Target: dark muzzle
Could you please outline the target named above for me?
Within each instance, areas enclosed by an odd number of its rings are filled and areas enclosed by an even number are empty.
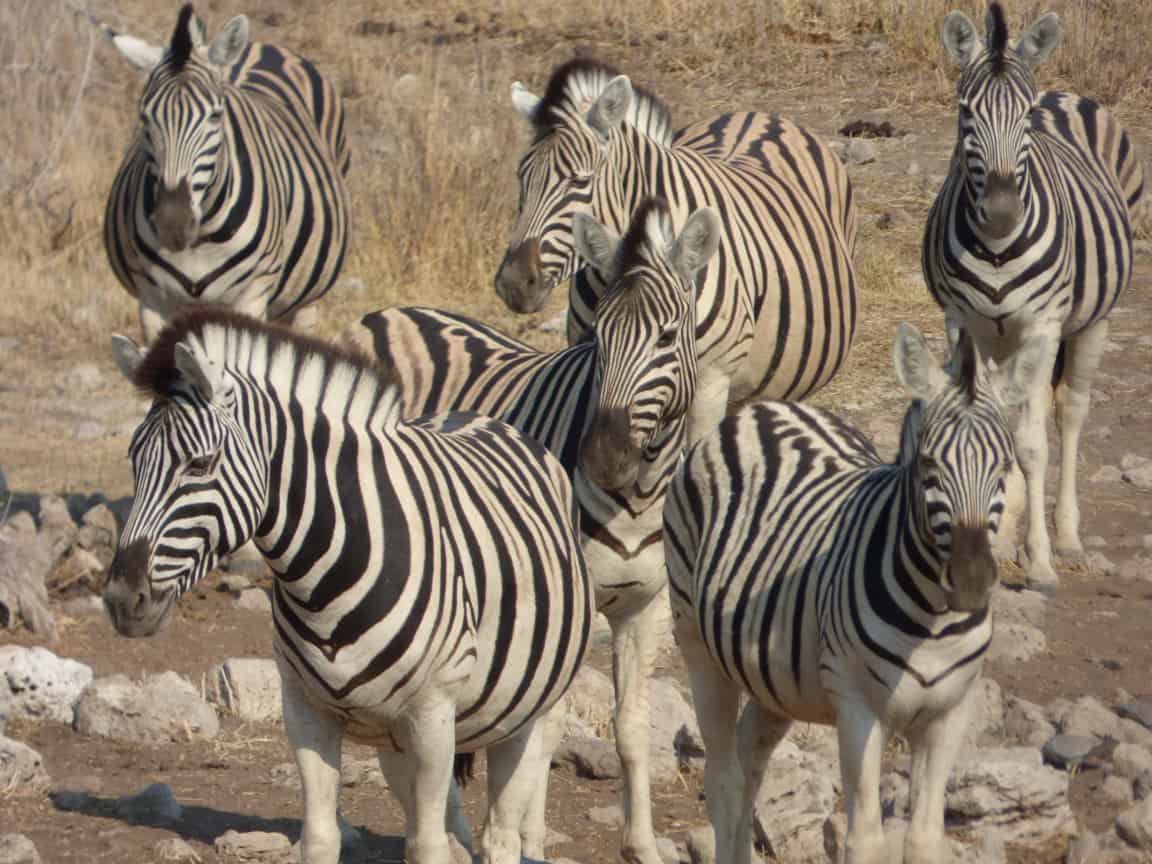
[[[998,579],[998,569],[993,553],[988,530],[983,526],[971,526],[955,524],[952,529],[952,556],[949,564],[951,587],[948,598],[948,607],[955,612],[976,612],[985,608],[989,601],[991,591]]]
[[[988,176],[981,205],[984,218],[984,228],[993,239],[1002,239],[1008,236],[1018,224],[1023,212],[1023,203],[1016,185],[1015,177],[1011,174],[992,173]]]
[[[639,472],[640,450],[632,441],[630,416],[625,408],[616,408],[600,414],[595,418],[583,442],[580,457],[581,467],[589,481],[607,491],[617,491],[628,487],[635,483]]]
[[[149,578],[149,549],[146,541],[139,540],[118,549],[110,567],[108,580],[103,593],[104,605],[117,632],[124,636],[137,637],[154,635],[167,621],[172,607],[173,592],[158,596],[152,589]]]
[[[158,182],[154,209],[150,215],[153,228],[162,247],[173,251],[181,251],[195,244],[198,227],[197,220],[194,213],[189,185],[186,178],[181,180],[175,189],[170,189],[162,182]]]
[[[539,241],[535,239],[529,239],[508,250],[496,275],[495,290],[511,310],[518,313],[531,313],[539,310],[547,299],[552,285],[542,274]]]

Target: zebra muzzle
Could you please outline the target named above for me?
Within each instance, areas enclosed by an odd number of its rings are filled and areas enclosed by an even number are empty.
[[[630,416],[626,408],[615,408],[597,415],[587,433],[581,448],[580,465],[589,481],[607,491],[616,491],[627,488],[635,483],[639,472],[640,450],[632,441]]]
[[[999,239],[1007,237],[1018,224],[1023,213],[1023,203],[1013,175],[1009,174],[992,173],[988,176],[981,204],[985,229],[992,238]]]
[[[193,205],[188,181],[185,177],[173,190],[162,183],[158,183],[155,205],[150,216],[153,228],[161,247],[173,251],[181,251],[195,245],[199,224]]]
[[[495,278],[495,291],[512,311],[523,314],[537,312],[547,299],[554,284],[541,270],[541,263],[539,241],[535,239],[528,239],[507,251]]]
[[[950,588],[947,599],[948,607],[955,612],[979,612],[988,606],[992,589],[998,580],[998,569],[993,553],[988,530],[984,527],[954,524],[952,530],[952,553],[949,565]]]
[[[116,631],[122,635],[132,637],[150,636],[160,630],[168,620],[174,600],[174,591],[158,595],[152,588],[149,578],[149,547],[145,540],[137,540],[127,546],[118,548],[110,568],[108,580],[103,593],[103,602]]]

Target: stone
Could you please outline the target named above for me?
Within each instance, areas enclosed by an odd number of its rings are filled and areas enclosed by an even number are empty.
[[[1117,569],[1115,574],[1122,582],[1137,582],[1152,581],[1152,559],[1142,556],[1135,556],[1123,562]]]
[[[106,565],[95,554],[76,544],[67,554],[54,571],[51,582],[55,592],[64,593],[70,589],[83,588],[93,593],[100,591],[106,579]]]
[[[1042,630],[1045,626],[1047,599],[1043,594],[1033,591],[1015,590],[999,586],[994,589],[991,604],[996,628],[1009,623],[1025,623]]]
[[[42,860],[34,844],[26,835],[18,833],[0,834],[0,864],[41,864]]]
[[[1114,773],[1133,781],[1146,772],[1152,772],[1152,752],[1135,744],[1120,742],[1114,749],[1111,756]]]
[[[863,165],[872,163],[876,161],[876,150],[873,144],[864,139],[854,137],[847,141],[844,151],[844,161],[850,165]]]
[[[45,495],[40,497],[38,518],[40,537],[47,542],[51,563],[55,563],[72,545],[78,533],[78,529],[68,509],[66,501],[58,495]]]
[[[1007,695],[1004,700],[1004,729],[1005,735],[1027,745],[1041,747],[1056,734],[1055,726],[1047,720],[1043,707],[1013,695]]]
[[[1152,462],[1146,462],[1136,467],[1130,468],[1123,471],[1122,480],[1137,489],[1144,491],[1152,490]]]
[[[189,843],[178,837],[172,837],[159,841],[153,848],[153,854],[156,860],[163,862],[190,862],[190,864],[201,864],[202,858]]]
[[[84,689],[92,681],[93,673],[89,666],[67,658],[61,658],[46,649],[40,647],[4,646],[0,649],[0,712],[9,716],[68,723],[72,723],[74,707]]]
[[[15,628],[21,622],[35,634],[49,641],[55,641],[58,634],[54,618],[49,607],[45,578],[50,566],[47,543],[34,533],[26,534],[18,527],[0,534],[0,629]]]
[[[345,757],[341,762],[341,785],[347,787],[354,787],[372,785],[379,787],[387,786],[379,767],[378,759],[354,759]],[[294,785],[299,787],[298,771],[295,763],[285,763],[273,770],[274,776],[278,772],[284,770],[288,772],[287,776],[296,781]]]
[[[1063,769],[1076,766],[1094,751],[1102,742],[1097,738],[1090,735],[1058,734],[1045,744],[1042,751],[1045,762],[1057,768]]]
[[[663,864],[678,864],[681,860],[681,850],[673,840],[667,837],[659,836],[656,839],[656,845],[657,851]]]
[[[969,719],[962,749],[971,749],[994,738],[1002,737],[1004,733],[1004,708],[1003,695],[999,684],[993,679],[982,677],[970,689],[966,697],[969,701]]]
[[[1120,717],[1134,720],[1152,731],[1152,698],[1144,698],[1130,701],[1126,701],[1118,706],[1117,712]]]
[[[537,329],[541,332],[548,333],[566,334],[567,330],[567,310],[564,310],[538,325]]]
[[[48,786],[50,781],[41,756],[37,751],[23,743],[0,735],[0,793],[7,795],[19,795],[34,794],[44,791]]]
[[[653,678],[649,684],[649,744],[653,778],[659,780],[672,780],[679,772],[679,762],[695,755],[702,755],[704,750],[695,712],[674,682],[668,678]]]
[[[839,775],[835,765],[826,766],[820,758],[801,753],[799,761],[794,761],[785,753],[771,758],[756,801],[753,819],[755,836],[760,845],[771,849],[779,860],[800,862],[822,859],[825,843],[825,821],[835,811],[840,789]]]
[[[619,827],[623,825],[624,821],[624,815],[620,805],[609,805],[607,806],[599,806],[590,808],[587,814],[588,819],[594,823],[611,827]]]
[[[1116,574],[1116,566],[1110,559],[1097,549],[1095,549],[1086,553],[1085,560],[1085,566],[1089,571],[1098,572],[1106,576],[1110,576]]]
[[[1121,482],[1123,477],[1123,473],[1117,466],[1109,465],[1104,465],[1095,471],[1089,478],[1089,483],[1096,485],[1108,484]]]
[[[608,676],[588,665],[583,665],[577,674],[565,697],[567,712],[584,721],[597,731],[606,730],[611,727],[614,710],[614,688]]]
[[[610,742],[594,737],[573,737],[562,741],[553,753],[552,765],[566,765],[571,767],[576,776],[587,779],[616,779],[622,777],[622,767],[615,746]]]
[[[1133,793],[1136,800],[1143,800],[1152,796],[1152,772],[1144,772],[1133,781]]]
[[[1116,737],[1119,716],[1093,697],[1085,696],[1070,702],[1066,700],[1055,700],[1049,707],[1049,716],[1060,732],[1070,735],[1081,736],[1093,736],[1100,739]]]
[[[180,820],[182,813],[182,809],[168,785],[163,783],[153,783],[136,793],[121,797],[115,802],[114,809],[117,816],[129,823],[151,825],[169,824]]]
[[[237,599],[237,606],[242,609],[262,613],[271,614],[272,606],[268,592],[262,588],[248,588],[240,592]]]
[[[992,641],[986,656],[989,662],[1022,663],[1047,652],[1047,641],[1043,632],[1035,626],[1025,622],[995,622]]]
[[[224,710],[244,720],[254,722],[279,722],[282,718],[281,681],[275,660],[261,658],[231,658],[223,663],[213,667],[209,674],[208,694],[210,699],[221,706]]]
[[[243,861],[256,861],[270,857],[285,857],[292,852],[292,845],[287,836],[278,833],[261,831],[243,832],[229,830],[215,839],[214,846],[216,854],[222,857]]]
[[[86,511],[83,515],[77,537],[78,544],[110,563],[118,539],[119,531],[116,515],[107,503],[100,503]]]
[[[194,738],[211,739],[219,733],[219,721],[215,711],[189,682],[172,671],[150,677],[140,684],[132,681],[122,674],[94,680],[85,690],[76,706],[75,729],[82,734],[129,740],[139,744],[159,746]]]
[[[710,824],[699,827],[693,828],[688,831],[686,837],[686,847],[691,864],[716,864],[716,853],[714,832]]]
[[[1116,820],[1116,829],[1119,836],[1131,846],[1144,851],[1152,851],[1152,798],[1142,801],[1119,815]]]
[[[216,587],[219,592],[227,593],[238,595],[245,590],[251,587],[251,581],[247,576],[237,573],[222,573],[219,578]]]
[[[1152,459],[1129,453],[1121,457],[1120,466],[1121,470],[1132,470],[1143,467],[1147,465],[1152,465]]]
[[[1106,778],[1100,788],[1099,793],[1101,799],[1111,805],[1123,808],[1129,806],[1134,802],[1133,785],[1132,781],[1124,777],[1115,774]]]

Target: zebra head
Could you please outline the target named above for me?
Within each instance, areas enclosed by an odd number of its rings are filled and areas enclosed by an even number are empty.
[[[168,49],[160,50],[131,37],[119,37],[115,44],[132,63],[152,68],[139,101],[140,128],[137,141],[148,171],[144,189],[144,209],[160,246],[175,252],[196,245],[203,216],[206,190],[218,179],[226,162],[226,128],[225,79],[228,69],[242,56],[249,43],[249,25],[246,16],[235,17],[209,46],[204,45],[204,26],[194,14],[191,5],[182,6]]]
[[[495,291],[514,312],[534,312],[541,307],[557,284],[571,277],[578,267],[573,228],[576,214],[595,214],[594,199],[612,139],[625,121],[641,122],[636,113],[643,112],[643,119],[662,128],[667,125],[666,108],[636,98],[630,78],[592,61],[577,59],[559,67],[551,76],[545,97],[537,98],[517,82],[512,85],[512,105],[532,126],[536,137],[518,164],[518,209],[507,249],[495,278]],[[652,120],[657,110],[664,113]]]
[[[694,211],[676,237],[666,202],[647,198],[638,209],[624,238],[618,242],[610,231],[585,214],[575,217],[574,232],[577,251],[597,269],[610,287],[597,304],[594,334],[597,344],[598,403],[581,447],[580,465],[588,479],[605,490],[616,491],[635,484],[647,449],[674,423],[685,419],[695,393],[697,370],[695,338],[695,277],[716,251],[720,237],[719,219],[709,207]]]
[[[103,601],[118,632],[128,636],[150,636],[167,622],[176,599],[214,567],[219,555],[233,551],[254,535],[266,482],[266,465],[256,457],[251,438],[242,433],[237,415],[235,388],[231,376],[210,360],[192,336],[178,342],[169,326],[145,357],[131,339],[113,336],[114,353],[121,371],[136,385],[154,392],[154,404],[134,435],[129,450],[134,476],[134,503],[118,542]]]
[[[893,354],[898,377],[914,400],[903,421],[899,461],[908,471],[914,515],[921,541],[943,561],[940,587],[953,611],[977,611],[984,608],[998,575],[991,544],[1004,508],[1006,479],[1014,464],[1013,438],[1004,412],[1022,403],[1045,371],[1043,341],[1033,339],[1001,367],[981,364],[970,332],[962,329],[948,370],[940,368],[921,334],[909,324],[900,325]]]
[[[1010,49],[1003,9],[994,2],[987,13],[985,44],[980,46],[973,23],[964,12],[954,11],[947,16],[941,34],[946,51],[963,69],[957,87],[959,115],[957,156],[978,226],[991,240],[1007,239],[1021,222],[1024,214],[1024,194],[1028,181],[1028,160],[1031,141],[1031,113],[1039,94],[1032,70],[1058,46],[1061,36],[1059,17],[1049,12],[1022,33],[1015,46]]]

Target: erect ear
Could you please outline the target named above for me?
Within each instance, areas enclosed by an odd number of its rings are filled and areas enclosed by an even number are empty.
[[[1034,68],[1046,59],[1060,43],[1062,38],[1062,30],[1059,17],[1055,12],[1049,12],[1041,17],[1021,34],[1015,48],[1017,54],[1030,68]]]
[[[928,401],[949,384],[949,378],[936,360],[920,332],[912,324],[900,323],[894,346],[893,356],[897,377],[912,398]]]
[[[174,346],[174,364],[183,377],[188,381],[205,401],[212,402],[223,394],[224,390],[223,374],[212,362],[181,341]]]
[[[110,38],[116,50],[136,68],[145,71],[149,71],[158,65],[163,55],[164,47],[152,44],[133,36],[118,33]]]
[[[1001,365],[990,372],[990,380],[1004,407],[1011,408],[1022,404],[1039,388],[1043,386],[1052,372],[1054,353],[1048,336],[1036,336],[1026,343]]]
[[[514,81],[511,86],[511,99],[514,108],[522,117],[530,123],[534,122],[536,112],[541,100],[524,87],[520,81]]]
[[[126,379],[135,384],[136,373],[143,360],[143,353],[138,345],[131,338],[118,334],[113,334],[111,338],[111,345],[114,359],[119,369]]]
[[[953,61],[962,66],[967,65],[974,55],[978,45],[978,39],[975,27],[972,21],[963,11],[953,11],[946,18],[943,25],[941,34],[944,47]]]
[[[708,207],[701,207],[691,214],[673,243],[670,256],[673,264],[686,280],[693,281],[696,275],[709,261],[718,249],[721,233],[720,221],[714,210]]]
[[[244,15],[238,15],[227,23],[208,49],[208,58],[214,65],[226,67],[230,66],[237,61],[249,43],[250,37],[250,27],[248,18]],[[201,39],[203,34],[201,29]]]
[[[586,117],[589,126],[605,138],[625,119],[633,95],[632,86],[627,75],[620,75],[610,81],[590,109]]]
[[[975,400],[977,389],[979,373],[979,366],[976,347],[970,331],[963,326],[957,333],[957,339],[950,365],[954,385],[962,389],[970,403]]]
[[[609,282],[614,281],[613,272],[615,268],[616,255],[619,244],[619,237],[588,214],[578,213],[573,218],[573,235],[576,252],[604,279]]]

